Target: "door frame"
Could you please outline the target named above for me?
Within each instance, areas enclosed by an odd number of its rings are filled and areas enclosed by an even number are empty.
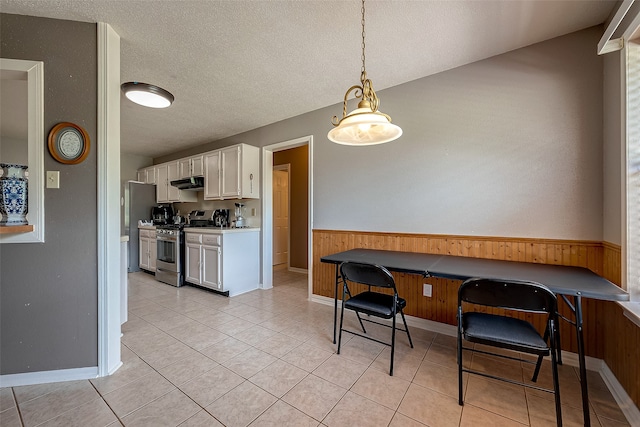
[[[286,164],[278,165],[272,165],[272,177],[273,175],[273,171],[286,171],[288,180],[287,187],[287,193],[288,191],[287,200],[288,204],[287,209],[287,231],[288,229],[287,238],[287,261],[286,261],[288,271],[291,267],[290,259],[291,251],[291,217],[290,219],[291,211],[291,167],[290,162]],[[273,222],[273,216],[272,219]]]
[[[272,212],[273,206],[273,177],[272,173],[273,165],[273,153],[276,152],[301,146],[308,145],[308,260],[308,299],[312,294],[313,260],[312,241],[313,217],[313,134],[302,137],[273,144],[262,147],[262,211],[263,215],[262,228],[262,289],[269,289],[273,287],[273,269],[272,265],[273,259],[272,253],[273,243],[273,216]]]

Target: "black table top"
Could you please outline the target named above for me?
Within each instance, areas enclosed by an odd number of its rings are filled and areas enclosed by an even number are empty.
[[[484,278],[526,280],[540,283],[548,287],[556,294],[578,296],[611,301],[629,301],[629,294],[619,287],[586,268],[513,261],[495,260],[457,256],[365,249],[354,249],[322,257],[321,262],[337,264],[346,261],[357,261],[382,265],[392,271],[428,275],[442,278],[464,280],[475,277]]]

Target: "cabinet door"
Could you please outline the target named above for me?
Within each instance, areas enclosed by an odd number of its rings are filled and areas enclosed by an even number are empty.
[[[170,181],[180,179],[179,162],[177,161],[175,162],[169,163],[167,167],[168,171],[167,187],[168,201],[180,201],[180,190],[176,187],[170,185]]]
[[[179,161],[179,172],[180,178],[188,178],[192,176],[191,173],[191,164],[190,159],[183,159]]]
[[[191,176],[203,176],[204,174],[204,169],[203,156],[202,155],[191,158]]]
[[[214,151],[216,152],[209,153],[204,156],[205,170],[205,186],[204,199],[221,199],[221,180],[220,155],[220,151]]]
[[[145,269],[149,269],[149,238],[139,238],[139,267]]]
[[[149,270],[154,272],[156,271],[157,249],[157,241],[154,237],[153,239],[149,239],[149,260],[148,264],[149,266]]]
[[[137,171],[137,181],[146,183],[147,177],[146,179],[147,173],[146,169],[142,169]]]
[[[167,191],[168,181],[168,169],[166,163],[165,165],[161,165],[156,168],[156,195],[157,203],[164,203],[168,202],[168,195]]]
[[[241,153],[241,148],[238,146],[232,148],[221,150],[222,176],[222,197],[233,197],[235,198],[240,197],[240,177],[241,169],[240,165]]]
[[[145,169],[146,173],[145,180],[144,182],[147,184],[156,184],[156,172],[155,167],[149,167]]]
[[[221,248],[218,246],[202,246],[201,258],[202,260],[202,285],[217,290],[222,290],[221,275]]]
[[[190,244],[186,244],[185,257],[185,279],[187,282],[199,285],[201,284],[200,257],[201,245],[197,244]]]

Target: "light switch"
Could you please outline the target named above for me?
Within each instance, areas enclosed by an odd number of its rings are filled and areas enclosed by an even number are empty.
[[[46,187],[49,188],[53,188],[57,189],[60,188],[59,175],[59,171],[47,171],[46,176],[46,180],[47,182]]]

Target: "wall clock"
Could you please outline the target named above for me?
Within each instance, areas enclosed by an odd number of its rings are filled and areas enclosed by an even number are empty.
[[[90,143],[90,138],[86,131],[81,127],[69,122],[61,122],[52,128],[48,136],[48,147],[49,151],[56,161],[65,164],[77,164],[85,160],[89,153]]]

